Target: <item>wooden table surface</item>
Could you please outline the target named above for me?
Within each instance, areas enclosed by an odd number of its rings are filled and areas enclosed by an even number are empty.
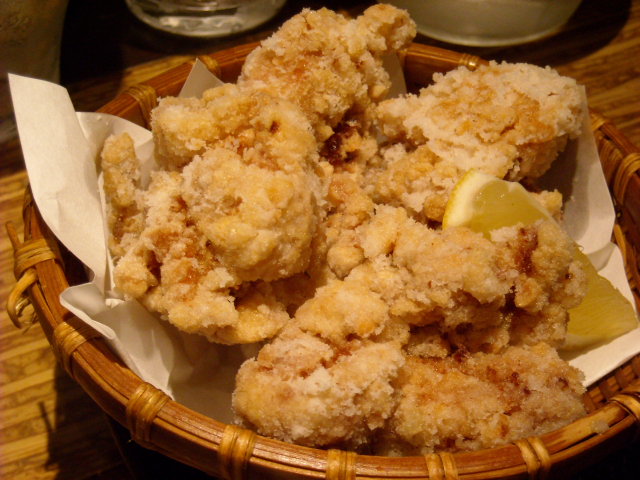
[[[87,396],[56,364],[51,350],[38,324],[21,332],[14,328],[3,308],[0,314],[0,479],[97,479],[174,478],[175,466],[126,442],[114,442],[109,422]],[[77,110],[93,111],[128,86],[144,80],[199,53],[209,52],[263,38],[302,6],[343,8],[356,15],[368,2],[289,2],[273,21],[251,33],[230,38],[202,41],[176,38],[156,32],[137,22],[127,11],[123,1],[99,0],[71,0],[67,14],[62,53],[62,82],[69,90]],[[539,42],[507,48],[463,49],[471,53],[498,60],[522,61],[555,67],[563,74],[572,76],[586,86],[590,106],[609,117],[634,144],[640,145],[640,0],[585,0],[575,15],[559,34]],[[20,227],[22,198],[27,179],[18,144],[0,145],[0,210],[3,223],[10,221]],[[623,452],[617,452],[575,478],[638,478],[640,445],[636,443]],[[13,275],[13,252],[3,230],[0,234],[0,298],[4,302],[15,282]],[[462,48],[419,37],[417,41],[458,50]],[[146,468],[141,468],[129,459],[144,457]],[[189,471],[180,473],[184,479],[199,476]],[[127,434],[116,428],[115,437],[121,439]]]

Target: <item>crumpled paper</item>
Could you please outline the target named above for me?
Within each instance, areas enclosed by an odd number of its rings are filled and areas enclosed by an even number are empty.
[[[242,362],[257,353],[258,345],[228,346],[211,344],[201,337],[180,332],[167,322],[160,321],[134,300],[125,300],[115,289],[111,276],[112,266],[106,245],[107,231],[104,219],[100,177],[96,161],[104,141],[111,134],[126,131],[133,137],[138,156],[147,170],[153,168],[151,132],[116,116],[97,113],[76,113],[66,90],[56,84],[10,74],[10,84],[19,133],[34,199],[45,222],[60,241],[91,270],[91,282],[68,288],[61,296],[61,304],[100,332],[131,370],[187,407],[226,423],[232,422],[231,402],[235,373]],[[620,252],[610,241],[615,215],[587,115],[582,136],[571,144],[544,179],[544,187],[560,189],[565,198],[565,226],[570,235],[581,245],[601,274],[606,277],[634,304]],[[585,373],[585,384],[589,385],[640,352],[640,327],[570,361]],[[205,89],[222,83],[197,61],[181,92],[180,96],[197,96]]]

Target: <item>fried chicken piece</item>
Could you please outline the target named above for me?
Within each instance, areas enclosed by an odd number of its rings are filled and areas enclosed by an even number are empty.
[[[314,297],[301,305],[290,325],[259,353],[257,359],[246,362],[238,373],[233,406],[244,424],[262,434],[304,445],[364,449],[374,436],[419,452],[423,448],[462,448],[491,445],[490,438],[514,438],[558,426],[579,413],[579,375],[555,356],[553,348],[540,342],[558,343],[563,338],[568,308],[576,304],[584,293],[584,276],[572,255],[574,245],[553,221],[542,221],[530,226],[500,229],[491,239],[463,227],[436,231],[411,219],[403,209],[378,205],[373,215],[355,227],[352,247],[360,250],[360,263],[342,280],[334,279],[316,290]],[[434,385],[433,402],[452,402],[449,390],[466,393],[477,402],[506,382],[505,394],[480,407],[499,418],[517,413],[514,406],[526,400],[527,409],[511,423],[487,419],[481,411],[474,427],[481,431],[452,447],[446,430],[439,431],[408,416],[414,402]],[[529,421],[530,410],[542,408],[545,397],[550,395],[563,406],[555,418],[547,406]],[[523,401],[549,375],[560,383],[547,385]],[[395,380],[404,355],[409,355],[410,363],[400,379]],[[440,415],[436,409],[433,417],[458,422],[456,415],[448,411]],[[364,370],[377,391],[362,386]],[[497,363],[514,366],[512,370],[497,365],[492,378],[487,367]],[[397,413],[383,431],[382,424],[393,410]],[[539,357],[549,365],[538,371]],[[511,391],[514,383],[521,382],[522,388]],[[473,410],[466,418],[475,421]],[[414,426],[417,432],[403,433]],[[400,388],[399,398],[392,394]]]
[[[400,208],[378,206],[374,218],[358,229],[358,246],[362,249],[365,260],[346,277],[346,281],[355,281],[380,294],[389,307],[391,315],[415,327],[434,326],[448,345],[464,345],[472,351],[497,351],[509,342],[509,318],[502,312],[517,275],[516,271],[503,263],[496,245],[482,236],[465,228],[436,231],[414,221]],[[438,335],[431,337],[439,345]]]
[[[525,64],[492,63],[473,71],[462,67],[446,74],[434,74],[434,84],[423,89],[419,94],[384,101],[377,107],[378,125],[391,142],[390,146],[383,148],[368,177],[369,190],[376,202],[404,206],[418,218],[441,221],[447,199],[458,179],[472,167],[508,180],[535,179],[542,175],[565,147],[568,139],[577,137],[580,131],[582,114],[581,91],[574,80],[558,75],[555,71]]]
[[[144,225],[115,268],[116,286],[127,295],[138,299],[182,330],[207,336],[210,340],[231,343],[259,341],[274,335],[289,318],[286,304],[268,283],[304,272],[310,262],[311,247],[320,213],[318,204],[323,201],[322,183],[318,175],[316,143],[308,123],[295,106],[262,93],[242,91],[233,85],[209,91],[201,101],[175,99],[159,107],[155,122],[162,132],[157,135],[174,153],[180,151],[171,139],[173,135],[191,135],[191,119],[209,115],[210,129],[198,155],[192,150],[174,157],[164,165],[169,169],[153,172],[148,190],[140,193],[144,199]],[[181,113],[183,121],[161,127],[169,110]],[[225,112],[219,111],[217,101],[224,93]],[[112,147],[107,145],[104,158],[109,158]],[[109,202],[118,200],[108,193]]]
[[[353,21],[328,10],[303,10],[248,56],[237,84],[211,89],[198,99],[162,98],[151,119],[159,170],[153,173],[148,188],[143,189],[132,143],[124,136],[106,142],[103,157],[117,287],[184,331],[206,336],[210,341],[231,344],[271,340],[238,370],[232,403],[239,422],[263,435],[304,445],[403,454],[491,447],[556,428],[582,414],[580,374],[558,358],[552,347],[563,341],[568,310],[584,296],[585,278],[569,238],[551,221],[502,229],[487,237],[465,228],[435,229],[454,184],[471,167],[513,180],[529,181],[542,174],[579,127],[580,95],[576,85],[548,70],[521,65],[492,64],[472,73],[463,69],[435,77],[435,84],[416,95],[382,102],[389,88],[389,77],[382,65],[383,57],[409,45],[416,27],[403,10],[377,4]],[[562,198],[555,192],[540,192],[537,196],[559,216]],[[375,122],[388,139],[380,149]]]
[[[585,273],[573,256],[575,245],[555,222],[543,221],[524,227],[512,227],[499,230],[491,240],[464,227],[434,230],[409,218],[404,209],[377,205],[374,217],[357,228],[352,247],[361,250],[362,261],[346,275],[346,280],[359,282],[380,295],[389,307],[391,315],[416,327],[435,326],[451,346],[471,351],[498,352],[510,343],[532,344],[544,341],[554,346],[561,344],[566,332],[567,310],[580,302],[586,291]],[[437,348],[446,353],[448,349],[438,344]]]
[[[181,192],[182,179],[178,173],[156,172],[146,194],[149,205],[145,219],[146,225],[138,241],[117,263],[114,274],[117,287],[126,294],[141,301],[150,310],[156,312],[183,331],[205,335],[209,340],[224,343],[245,343],[257,341],[273,336],[289,319],[286,308],[272,295],[268,284],[257,284],[255,289],[241,296],[238,290],[243,282],[221,263],[206,237],[190,220]]]
[[[140,189],[140,169],[133,142],[130,136],[126,133],[120,136],[107,137],[101,153],[101,166],[103,173],[103,188],[106,196],[109,200],[106,207],[107,211],[107,224],[109,232],[109,247],[115,258],[121,257],[135,240],[143,228],[142,200]]]
[[[226,148],[236,151],[245,158],[247,163],[258,164],[266,168],[288,171],[298,170],[304,163],[316,163],[316,158],[310,158],[310,151],[317,151],[309,122],[296,107],[286,100],[253,90],[241,91],[236,85],[226,84],[206,91],[198,98],[163,97],[152,113],[152,126],[156,158],[166,169],[179,169],[191,161],[195,155],[201,155],[208,149],[223,144]]]
[[[323,142],[331,137],[340,123],[354,117],[359,119],[360,129],[365,124],[363,120],[373,102],[381,100],[390,89],[390,77],[382,65],[382,57],[406,47],[415,35],[415,25],[406,12],[388,5],[375,5],[366,10],[360,17],[350,20],[337,13],[324,8],[317,10],[305,9],[284,23],[279,30],[248,55],[238,81],[239,86],[268,92],[274,96],[287,99],[299,105],[312,124],[318,141]]]
[[[374,204],[368,195],[361,189],[358,175],[342,171],[333,174],[328,194],[328,202],[331,208],[323,225],[326,247],[326,262],[328,267],[336,277],[343,278],[356,266],[364,260],[362,249],[357,246],[357,239],[356,228],[370,220],[374,213]]]
[[[392,412],[394,393],[391,383],[404,361],[401,351],[402,332],[407,330],[402,325],[388,326],[389,318],[386,304],[375,294],[361,286],[336,280],[318,290],[315,297],[300,307],[295,318],[276,339],[261,349],[256,359],[247,360],[238,371],[233,399],[233,406],[242,423],[262,434],[301,445],[350,448],[356,449],[368,443],[371,433],[382,427]]]
[[[575,255],[577,246],[555,222],[543,221],[529,227],[510,227],[492,232],[492,240],[499,245],[506,261],[515,265],[518,271],[511,308],[511,321],[510,335],[512,344],[545,342],[555,347],[560,347],[566,335],[567,311],[581,302],[587,292],[586,275]]]
[[[363,449],[373,437],[388,444],[384,453],[421,453],[436,448],[463,449],[490,446],[558,427],[581,414],[579,375],[559,359],[548,344],[537,344],[541,339],[553,343],[564,335],[567,308],[574,305],[585,292],[580,270],[568,275],[573,268],[572,244],[552,222],[500,230],[493,241],[465,228],[436,231],[411,220],[402,209],[379,206],[373,218],[355,229],[363,260],[343,281],[335,280],[317,290],[316,296],[299,307],[293,325],[262,350],[257,359],[247,362],[238,373],[234,408],[247,425],[262,434],[305,445]],[[390,380],[400,397],[360,395],[361,390],[337,375],[342,371],[332,360],[338,351],[348,355],[344,368],[355,372],[353,382],[360,381],[361,362],[369,362],[367,351],[384,359],[368,367],[372,381],[382,376],[385,393]],[[482,405],[465,414],[438,410],[438,402],[453,402],[451,391]],[[380,372],[391,353],[399,349],[410,355],[410,363],[399,380],[394,381],[397,370]],[[427,415],[453,423],[452,432],[464,431],[464,438],[455,444],[449,438],[451,432],[418,422]],[[426,390],[434,401],[413,417],[407,418]],[[473,434],[456,428],[458,421],[473,421]],[[388,426],[381,430],[379,420],[388,417],[390,411],[396,412]],[[557,413],[544,404],[550,397],[561,406]],[[533,304],[529,302],[531,284],[538,290]],[[485,378],[493,364],[499,364],[493,377]],[[559,383],[537,386],[548,377]],[[515,407],[524,401],[525,406],[520,414]],[[493,398],[502,387],[507,394]],[[521,382],[521,389],[513,389],[514,382]],[[499,365],[514,365],[509,371]],[[371,398],[379,410],[373,412]],[[273,404],[284,406],[274,411]],[[491,399],[482,404],[485,395]]]
[[[312,183],[305,171],[289,172],[278,169],[265,168],[225,148],[210,149],[186,166],[183,171],[182,197],[188,209],[191,218],[209,242],[219,261],[243,281],[263,280],[267,281],[280,279],[304,271],[309,261],[310,247],[318,217],[315,208]]]
[[[540,435],[561,427],[584,415],[585,410],[581,397],[585,390],[581,383],[582,374],[560,358],[551,347],[543,343],[532,346],[510,347],[500,354],[479,353],[471,355],[460,352],[444,359],[434,359],[409,356],[394,385],[398,388],[398,405],[383,435],[378,440],[377,453],[387,455],[418,455],[438,451],[472,450],[499,446],[530,436]]]
[[[411,220],[402,209],[379,206],[374,217],[355,229],[364,260],[343,280],[332,280],[299,308],[291,325],[239,371],[233,405],[245,424],[262,434],[303,445],[365,449],[373,437],[389,443],[388,452],[420,453],[424,436],[425,452],[432,448],[464,448],[490,446],[490,438],[500,435],[508,440],[559,426],[581,413],[579,375],[558,358],[547,343],[531,347],[511,347],[511,343],[536,345],[540,339],[552,342],[564,334],[567,307],[576,303],[584,292],[578,269],[574,276],[566,274],[574,266],[570,241],[563,243],[556,225],[550,222],[502,230],[494,241],[464,228],[436,231]],[[541,380],[558,372],[560,386],[550,384],[527,400],[527,409],[510,423],[505,420],[489,432],[482,412],[476,425],[481,433],[453,446],[447,436],[451,433],[420,424],[407,413],[432,384],[420,378],[442,374],[444,379],[434,381],[433,402],[448,402],[450,388],[481,403],[482,395],[493,395],[498,386],[525,376],[521,388],[482,407],[498,418],[505,417],[503,404],[517,405]],[[548,408],[528,421],[530,410],[536,411],[550,394],[563,406],[555,418]],[[370,380],[386,393],[375,396],[361,386],[361,371],[369,371]],[[515,366],[503,375],[497,366],[494,378],[484,379],[482,367],[497,363]],[[408,354],[411,362],[401,379],[394,381],[401,359],[397,357],[399,350]],[[529,304],[528,284],[536,285],[542,300]],[[528,369],[536,368],[541,359],[550,366],[528,378]],[[407,439],[403,430],[414,427],[420,440]],[[460,374],[455,368],[467,358],[467,351],[478,365],[469,361]],[[452,412],[434,413],[434,418],[451,417],[452,423],[459,420]],[[395,410],[394,419],[383,430],[380,422]],[[550,315],[548,310],[556,310],[563,315]],[[473,411],[464,419],[475,420]],[[395,390],[401,392],[399,398],[390,393]],[[355,375],[347,381],[349,370]]]
[[[417,219],[424,222],[431,220],[441,221],[450,193],[462,174],[460,170],[454,165],[450,165],[431,151],[427,146],[421,145],[414,149],[410,148],[401,143],[381,147],[379,156],[368,164],[368,168],[365,172],[364,183],[366,192],[379,203],[403,207]]]

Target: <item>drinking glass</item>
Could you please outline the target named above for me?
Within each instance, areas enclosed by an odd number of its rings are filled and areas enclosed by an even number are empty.
[[[582,0],[386,0],[390,3],[408,10],[412,17],[416,21],[419,32],[427,36],[450,43],[471,46],[498,46],[519,44],[539,39],[552,34],[561,28],[568,20],[580,4]]]
[[[287,0],[219,0],[215,1],[203,0],[126,0],[129,9],[138,19],[155,28],[175,34],[193,37],[220,37],[248,30],[266,22],[276,14]]]

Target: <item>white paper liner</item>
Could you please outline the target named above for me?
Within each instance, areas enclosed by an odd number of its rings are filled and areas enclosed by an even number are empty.
[[[187,407],[226,423],[233,421],[230,406],[236,370],[242,362],[257,352],[256,345],[230,347],[208,343],[204,338],[181,333],[167,322],[160,321],[135,301],[122,299],[115,290],[110,276],[111,268],[106,246],[107,231],[104,223],[96,160],[106,137],[112,133],[129,132],[134,140],[137,154],[147,169],[153,161],[151,132],[116,116],[94,113],[76,113],[67,93],[62,87],[43,81],[10,74],[10,84],[19,133],[34,199],[45,222],[60,241],[93,272],[92,282],[67,289],[61,296],[61,304],[100,332],[131,370]],[[558,188],[565,196],[565,226],[570,235],[582,246],[602,275],[606,277],[634,304],[619,250],[610,241],[615,215],[587,115],[582,136],[571,144],[543,181],[547,189]],[[587,386],[640,352],[640,328],[573,359],[570,363],[584,371]],[[205,89],[222,83],[197,61],[183,88],[181,96],[197,96]]]

